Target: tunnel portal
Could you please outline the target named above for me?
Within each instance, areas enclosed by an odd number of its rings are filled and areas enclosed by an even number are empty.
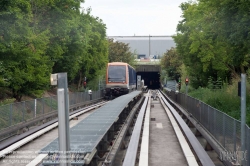
[[[159,62],[157,65],[154,61],[152,64],[152,62],[149,64],[138,64],[138,66],[136,68],[137,75],[139,75],[142,77],[140,78],[144,80],[144,85],[148,87],[150,89],[159,89],[161,85],[160,80],[160,67]]]
[[[150,89],[159,89],[160,87],[160,73],[158,72],[137,72],[137,75],[141,75],[141,79],[145,80],[144,81],[144,85],[148,87]]]

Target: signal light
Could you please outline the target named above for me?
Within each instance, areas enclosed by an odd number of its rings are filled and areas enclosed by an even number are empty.
[[[86,90],[86,81],[84,81],[84,87]]]
[[[178,83],[179,90],[180,92],[181,86],[181,82]]]
[[[188,85],[189,81],[189,79],[187,77],[185,80],[185,84]]]

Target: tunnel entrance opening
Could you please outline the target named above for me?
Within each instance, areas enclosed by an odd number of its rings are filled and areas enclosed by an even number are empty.
[[[141,75],[141,79],[145,80],[144,81],[144,85],[148,87],[148,89],[159,89],[160,87],[160,76],[159,72],[137,72],[137,75]]]

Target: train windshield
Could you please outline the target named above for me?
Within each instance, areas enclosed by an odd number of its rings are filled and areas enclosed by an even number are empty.
[[[110,65],[108,69],[108,81],[111,82],[121,82],[125,81],[126,77],[126,67],[124,66],[120,66]]]

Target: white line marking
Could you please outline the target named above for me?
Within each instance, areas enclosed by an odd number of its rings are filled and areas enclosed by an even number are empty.
[[[36,166],[41,163],[44,158],[48,156],[48,154],[40,154],[28,164],[25,166]]]

